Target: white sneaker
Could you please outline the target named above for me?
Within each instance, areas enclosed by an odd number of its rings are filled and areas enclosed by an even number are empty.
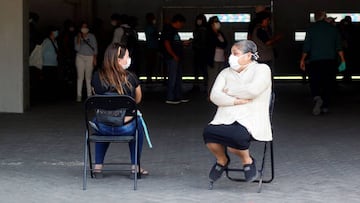
[[[312,111],[313,115],[318,116],[316,115],[320,115],[321,111],[321,107],[323,103],[323,99],[322,101],[321,97],[318,96],[314,97],[314,99],[315,103]]]
[[[189,99],[181,99],[180,102],[182,103],[186,103],[190,101]]]
[[[165,103],[170,104],[180,104],[181,102],[182,101],[174,100],[166,100]]]

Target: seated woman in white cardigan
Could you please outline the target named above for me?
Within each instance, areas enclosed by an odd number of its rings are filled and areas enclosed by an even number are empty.
[[[272,134],[269,113],[269,105],[272,88],[271,70],[266,64],[260,64],[255,61],[259,58],[257,51],[257,47],[253,41],[247,40],[243,40],[234,44],[231,49],[231,54],[229,58],[230,67],[225,69],[219,73],[213,86],[210,95],[210,100],[218,107],[214,118],[205,128],[203,134],[204,141],[207,147],[216,158],[216,162],[210,170],[209,178],[213,182],[220,178],[225,169],[228,167],[230,160],[225,151],[227,150],[239,157],[243,164],[246,182],[251,182],[257,179],[258,173],[256,168],[255,159],[250,156],[249,148],[251,140],[269,141],[272,140]]]

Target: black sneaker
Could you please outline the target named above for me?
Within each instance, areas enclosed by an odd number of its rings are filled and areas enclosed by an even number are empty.
[[[253,160],[252,164],[245,164],[243,167],[246,182],[252,182],[256,180],[257,179],[259,174],[256,168],[256,162],[254,158],[251,159]]]
[[[217,163],[214,164],[210,171],[209,176],[210,180],[214,182],[220,178],[222,174],[227,168],[230,162],[229,158],[227,164],[223,166]]]
[[[103,173],[100,171],[95,171],[94,173],[93,171],[94,178],[97,179],[102,179],[103,177]]]

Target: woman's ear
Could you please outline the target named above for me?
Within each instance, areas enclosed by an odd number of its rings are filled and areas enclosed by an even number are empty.
[[[121,58],[117,58],[118,65],[119,63],[121,66]]]
[[[247,56],[250,61],[252,58],[252,53],[250,52],[248,52]]]
[[[122,66],[127,63],[125,62],[124,64],[125,57],[123,58],[118,58],[118,63]]]

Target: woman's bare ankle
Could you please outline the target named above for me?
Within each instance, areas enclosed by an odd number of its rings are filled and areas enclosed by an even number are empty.
[[[253,163],[253,159],[250,157],[246,158],[242,160],[243,165],[252,164]]]
[[[95,164],[94,169],[94,171],[98,171],[98,172],[102,170],[103,166],[103,164]]]

